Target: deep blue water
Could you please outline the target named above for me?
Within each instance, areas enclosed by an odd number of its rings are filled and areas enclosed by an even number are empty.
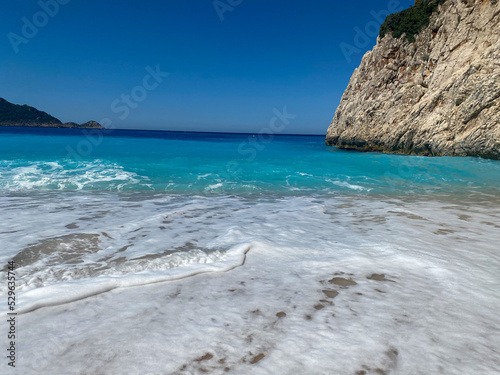
[[[146,191],[197,194],[234,194],[275,193],[287,195],[352,193],[357,194],[408,194],[477,192],[495,194],[500,193],[500,162],[474,158],[436,158],[344,151],[324,144],[324,136],[265,135],[202,133],[115,130],[111,131],[66,129],[0,127],[0,190],[5,191],[57,190],[126,191]]]

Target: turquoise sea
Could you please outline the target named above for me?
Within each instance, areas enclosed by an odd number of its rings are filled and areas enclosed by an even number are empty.
[[[325,146],[323,136],[256,135],[211,133],[193,133],[115,130],[107,134],[97,130],[26,128],[0,128],[0,187],[3,192],[52,191],[108,191],[123,192],[144,191],[172,194],[281,194],[285,195],[348,194],[397,194],[498,193],[500,188],[500,165],[498,161],[470,158],[431,158],[369,153],[348,152]]]
[[[324,136],[224,134],[118,130],[114,131],[0,127],[0,262],[16,261],[19,373],[26,374],[118,374],[124,368],[143,374],[319,374],[500,374],[500,247],[500,161],[471,158],[434,158],[345,151],[324,145]],[[6,272],[1,272],[0,300],[7,301]],[[6,331],[7,304],[1,303],[2,331]]]

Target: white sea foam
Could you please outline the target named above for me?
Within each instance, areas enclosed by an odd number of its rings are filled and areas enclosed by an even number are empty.
[[[208,173],[200,175],[197,176],[197,180],[205,179],[206,178],[212,175],[212,173]]]
[[[210,185],[205,188],[205,191],[209,191],[218,189],[223,187],[224,184],[220,182],[219,183],[213,184]]]
[[[67,161],[68,165],[62,165],[61,162],[48,162],[44,161],[30,162],[26,165],[16,165],[11,162],[0,162],[0,169],[2,172],[2,177],[0,180],[0,188],[13,191],[19,191],[47,189],[70,190],[81,190],[90,189],[100,186],[107,190],[121,190],[127,187],[142,185],[146,188],[151,186],[147,178],[140,176],[133,172],[125,171],[123,167],[115,163],[98,160],[91,162],[81,162]]]
[[[243,264],[247,253],[251,249],[252,244],[241,244],[224,253],[206,254],[201,255],[197,253],[184,256],[176,254],[176,259],[170,259],[165,262],[148,262],[144,264],[121,265],[114,269],[108,269],[98,276],[81,278],[71,272],[65,273],[65,279],[35,288],[31,288],[25,292],[17,294],[21,302],[16,311],[19,314],[27,313],[43,307],[54,306],[69,303],[110,291],[117,288],[140,286],[161,282],[177,280],[208,272],[227,272]],[[6,316],[9,310],[5,307],[0,310],[0,316]]]
[[[352,190],[361,191],[369,191],[372,189],[368,189],[358,185],[350,184],[350,183],[346,181],[342,181],[329,179],[324,179],[329,182],[330,182],[334,185],[341,187],[347,188]]]
[[[10,245],[2,247],[0,259],[4,264],[14,256],[25,263],[16,271],[19,279],[19,325],[23,333],[19,340],[19,370],[24,374],[166,374],[227,373],[226,368],[237,374],[379,374],[497,374],[500,367],[500,317],[498,232],[500,228],[500,202],[497,197],[433,196],[403,198],[394,196],[326,196],[241,198],[232,196],[178,196],[105,193],[71,193],[43,192],[35,194],[10,194],[0,197],[1,241]],[[2,289],[0,298],[5,300],[6,289]]]

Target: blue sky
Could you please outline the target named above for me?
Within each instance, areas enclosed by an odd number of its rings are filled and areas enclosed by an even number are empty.
[[[283,133],[324,134],[350,78],[365,52],[373,47],[381,17],[389,11],[406,9],[413,4],[413,0],[356,1],[232,0],[164,0],[158,1],[120,0],[53,0],[5,2],[0,17],[0,96],[16,104],[29,104],[47,112],[64,121],[82,122],[107,118],[118,128],[195,131],[258,132],[274,117],[273,108],[296,115]]]

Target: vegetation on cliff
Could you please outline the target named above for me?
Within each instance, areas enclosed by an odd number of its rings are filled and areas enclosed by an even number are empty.
[[[380,37],[384,37],[388,33],[392,33],[393,38],[400,38],[404,33],[409,42],[415,42],[415,37],[421,30],[429,25],[431,15],[437,10],[439,5],[445,2],[445,0],[417,0],[414,6],[410,8],[388,16],[380,29]]]

